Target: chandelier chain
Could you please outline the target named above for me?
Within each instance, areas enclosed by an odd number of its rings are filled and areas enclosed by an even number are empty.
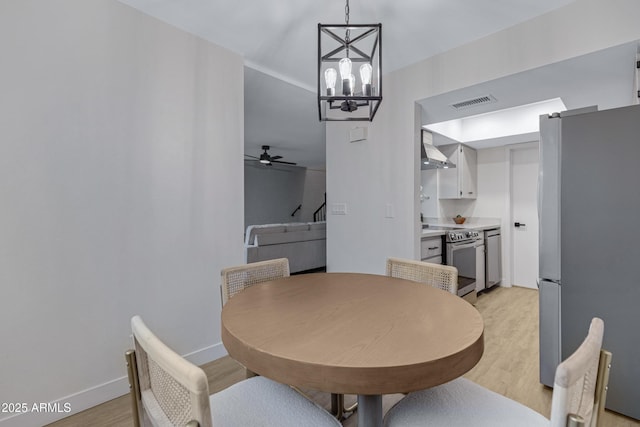
[[[345,22],[348,26],[349,22],[349,11],[350,13],[349,4],[349,0],[346,0],[345,9]]]
[[[349,24],[349,14],[350,10],[349,5],[349,0],[346,0],[345,9],[345,22],[348,27]],[[350,41],[350,31],[347,27],[345,38],[345,41],[347,45],[347,58],[348,56],[348,45]]]

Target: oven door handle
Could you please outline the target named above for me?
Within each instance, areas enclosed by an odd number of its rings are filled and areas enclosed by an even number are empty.
[[[474,242],[464,243],[465,244],[450,243],[451,249],[455,251],[455,250],[471,248],[477,247],[479,241],[472,241]]]

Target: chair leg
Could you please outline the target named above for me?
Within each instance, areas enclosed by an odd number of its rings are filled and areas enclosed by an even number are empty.
[[[585,427],[585,423],[583,418],[579,415],[575,414],[568,414],[567,419],[566,427]]]
[[[336,418],[340,420],[342,418],[344,409],[344,395],[340,394],[335,394],[331,393],[331,412]]]
[[[342,420],[347,418],[355,412],[357,408],[357,401],[352,405],[348,407],[345,407],[344,402],[344,394],[337,394],[331,393],[331,412],[338,420]]]
[[[135,350],[127,350],[125,353],[129,381],[133,415],[134,427],[141,427],[140,417],[141,413],[140,411],[141,399],[139,385],[139,379]]]
[[[594,409],[593,416],[596,422],[591,424],[597,426],[601,425],[601,421],[605,408],[611,364],[612,360],[612,353],[604,349],[601,349],[596,383]]]
[[[258,376],[256,373],[250,370],[245,367],[245,378],[248,379],[253,377]]]

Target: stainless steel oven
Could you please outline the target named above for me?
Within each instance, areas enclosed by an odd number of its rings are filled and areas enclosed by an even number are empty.
[[[474,230],[455,230],[447,232],[446,237],[446,264],[456,267],[458,270],[458,295],[474,303],[477,297],[477,290],[484,289],[485,283],[485,267],[484,244],[484,235]]]

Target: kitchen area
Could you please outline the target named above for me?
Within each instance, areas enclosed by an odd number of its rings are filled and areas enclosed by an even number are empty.
[[[502,222],[500,218],[466,217],[458,213],[454,215],[450,212],[467,212],[477,198],[477,150],[460,143],[447,144],[436,147],[433,144],[433,133],[423,128],[422,133],[421,156],[422,182],[420,200],[423,206],[431,215],[433,210],[429,210],[433,197],[443,206],[448,203],[448,211],[445,207],[439,216],[426,216],[421,211],[420,257],[422,261],[453,266],[458,269],[458,295],[471,303],[475,303],[479,294],[501,283],[503,278],[502,263],[502,239],[501,230]]]
[[[429,223],[423,223],[421,241],[421,261],[452,266],[458,268],[458,295],[473,304],[477,299],[477,294],[493,287],[502,281],[501,268],[501,238],[499,222],[488,221],[468,225],[460,224],[449,225],[435,222]]]
[[[639,372],[636,365],[637,341],[628,338],[638,334],[628,325],[638,318],[634,303],[638,294],[638,283],[632,260],[637,259],[637,232],[630,232],[624,223],[611,225],[605,232],[594,231],[593,225],[607,221],[613,206],[631,206],[630,212],[638,206],[638,196],[617,190],[619,182],[638,182],[638,169],[632,164],[638,155],[637,141],[640,105],[601,110],[595,106],[540,116],[540,141],[478,150],[461,143],[433,145],[433,133],[422,129],[422,166],[419,199],[421,209],[420,240],[420,258],[424,261],[456,266],[459,272],[459,296],[474,304],[478,295],[496,286],[524,286],[516,279],[517,259],[516,242],[520,235],[535,230],[535,247],[526,255],[537,276],[534,288],[539,295],[539,319],[540,383],[552,387],[556,366],[576,348],[584,334],[584,327],[593,315],[602,318],[608,326],[603,345],[614,354],[606,408],[635,419],[639,417],[637,402]],[[528,191],[534,193],[533,217],[521,222],[513,207],[519,195],[514,196],[516,154],[534,152],[525,163],[537,181]],[[606,164],[606,174],[596,174],[584,165],[602,164],[613,147],[622,155]],[[614,241],[612,235],[623,236]]]

